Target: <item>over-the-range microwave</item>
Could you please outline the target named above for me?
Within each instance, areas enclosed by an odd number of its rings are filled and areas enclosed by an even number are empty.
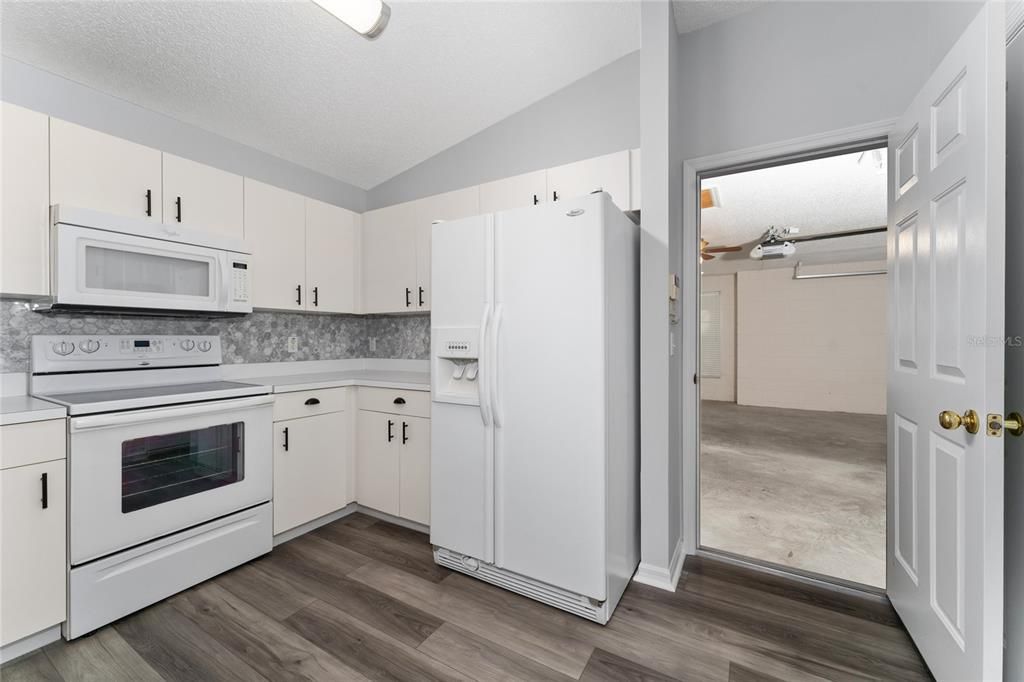
[[[209,231],[175,225],[167,225],[85,209],[56,205],[51,208],[51,302],[36,309],[43,311],[73,310],[155,315],[195,315],[227,316],[253,312],[250,298],[251,258],[243,240]]]

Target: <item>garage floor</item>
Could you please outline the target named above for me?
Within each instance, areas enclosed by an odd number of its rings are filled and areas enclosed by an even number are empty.
[[[884,416],[744,406],[716,401],[701,401],[701,490],[700,541],[703,546],[876,587],[885,586],[885,489],[886,426]]]

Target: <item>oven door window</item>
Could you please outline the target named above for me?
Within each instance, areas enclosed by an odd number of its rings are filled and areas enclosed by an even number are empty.
[[[239,482],[244,479],[244,422],[240,422],[181,432],[134,439],[122,442],[122,513],[127,513]]]

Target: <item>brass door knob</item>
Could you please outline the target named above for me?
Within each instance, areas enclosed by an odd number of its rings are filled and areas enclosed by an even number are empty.
[[[977,434],[980,429],[980,420],[978,414],[973,410],[966,411],[962,416],[955,411],[945,410],[939,414],[939,423],[942,428],[948,430],[955,430],[962,425],[969,434]]]
[[[1018,412],[1013,412],[1008,414],[1004,420],[1004,427],[1006,432],[1014,436],[1019,436],[1024,435],[1024,417]]]

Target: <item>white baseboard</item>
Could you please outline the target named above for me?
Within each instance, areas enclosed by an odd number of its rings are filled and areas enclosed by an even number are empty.
[[[9,662],[33,652],[60,639],[61,635],[60,625],[55,625],[45,630],[0,647],[0,664]]]
[[[401,518],[360,505],[357,505],[358,511],[369,516],[397,525],[421,532],[429,535],[429,526],[405,519]]]
[[[675,591],[679,580],[686,555],[683,550],[683,542],[681,538],[676,545],[668,567],[653,566],[644,562],[640,564],[633,578],[634,581],[668,591]]]
[[[353,502],[343,508],[274,536],[273,543],[275,547],[330,523],[357,512],[397,525],[405,527],[422,533],[429,534],[429,526],[398,517],[363,506]]]

